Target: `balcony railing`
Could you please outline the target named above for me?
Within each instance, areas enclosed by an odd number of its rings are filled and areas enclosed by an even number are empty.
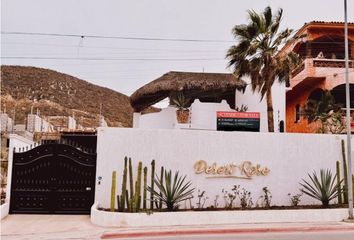
[[[291,72],[291,76],[293,77],[300,73],[301,72],[305,69],[305,65],[304,61]]]
[[[296,68],[291,72],[292,79],[294,77],[304,70],[308,67],[328,68],[345,68],[345,60],[343,59],[325,59],[311,58],[307,58]],[[354,61],[350,60],[349,63],[349,68],[354,68]]]
[[[313,59],[313,67],[318,67],[335,68],[345,68],[345,60],[339,59]],[[353,61],[349,61],[349,68],[353,68]]]

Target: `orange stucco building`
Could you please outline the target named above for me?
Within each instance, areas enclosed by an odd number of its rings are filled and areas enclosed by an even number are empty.
[[[281,51],[288,52],[292,50],[300,55],[303,61],[291,74],[290,85],[286,93],[286,131],[291,132],[308,133],[317,131],[319,125],[316,123],[309,123],[302,113],[303,108],[309,99],[320,99],[324,90],[330,90],[336,101],[345,107],[345,66],[344,23],[338,22],[319,22],[316,21],[305,24],[296,34],[296,36],[304,36],[287,45]],[[349,74],[351,97],[351,107],[354,113],[354,23],[349,23]]]

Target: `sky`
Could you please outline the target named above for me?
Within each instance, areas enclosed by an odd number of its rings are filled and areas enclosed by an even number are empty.
[[[344,21],[343,0],[250,0],[246,1],[236,0],[83,0],[1,0],[1,64],[43,67],[69,74],[92,83],[119,91],[129,96],[140,87],[169,71],[218,72],[229,72],[225,58],[226,51],[234,42],[231,30],[235,25],[247,23],[247,10],[253,9],[259,12],[269,5],[275,10],[281,7],[285,11],[281,28],[299,29],[303,24],[314,20],[325,21]],[[45,33],[76,36],[54,36],[7,34],[8,32]],[[348,20],[354,23],[354,0],[348,0]]]

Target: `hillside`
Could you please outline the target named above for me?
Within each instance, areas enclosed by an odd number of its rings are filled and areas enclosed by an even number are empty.
[[[41,115],[47,116],[56,115],[74,115],[78,123],[86,127],[95,127],[98,123],[98,116],[101,102],[103,105],[102,114],[105,118],[109,126],[115,126],[132,127],[132,122],[133,110],[129,102],[129,98],[125,95],[107,88],[98,86],[72,76],[51,70],[47,69],[33,67],[13,66],[1,66],[1,107],[2,111],[6,106],[6,112],[13,116],[13,110],[16,105],[16,123],[24,123],[26,115],[29,113],[32,105],[34,110],[39,109]]]

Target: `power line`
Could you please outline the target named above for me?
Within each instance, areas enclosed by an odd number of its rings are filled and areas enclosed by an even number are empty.
[[[226,59],[220,58],[189,58],[191,59],[185,58],[90,58],[62,57],[49,57],[21,56],[2,56],[1,59],[21,59],[42,60],[72,60],[99,61],[212,61],[217,60],[217,61],[221,60],[225,60]]]
[[[157,59],[163,58],[174,59],[193,59],[198,58],[196,59],[224,58],[223,54],[217,54],[211,53],[212,54],[205,53],[201,54],[193,53],[189,53],[171,54],[160,52],[162,53],[148,53],[130,52],[126,52],[118,53],[112,52],[106,53],[96,52],[80,53],[80,56],[75,55],[75,53],[71,52],[46,52],[40,53],[31,52],[25,53],[15,52],[11,53],[7,51],[4,57],[16,57],[14,58],[21,57],[27,57],[31,58],[34,57],[66,58],[109,58],[107,59],[114,58],[123,58],[121,59],[129,58],[134,59],[138,58]]]
[[[113,47],[102,46],[82,45],[84,46],[80,46],[80,48],[95,49],[99,49],[118,50],[136,50],[140,52],[143,51],[158,51],[179,52],[188,52],[186,53],[195,52],[203,52],[201,53],[208,52],[217,52],[217,53],[226,51],[224,48],[219,50],[209,50],[211,49],[205,50],[194,50],[196,49],[190,50],[180,49],[174,48],[176,49],[168,48],[133,48],[121,47],[117,47],[111,46]],[[23,42],[2,42],[3,45],[27,45],[34,46],[55,47],[60,47],[75,48],[79,47],[77,45],[73,45],[55,44],[43,43]]]
[[[65,37],[86,38],[107,39],[133,40],[150,41],[160,41],[181,42],[205,42],[220,43],[233,42],[235,41],[227,40],[204,39],[195,39],[173,38],[162,38],[140,37],[134,37],[118,36],[114,36],[92,35],[88,35],[70,34],[52,33],[30,32],[25,32],[5,31],[0,32],[3,34],[10,35],[23,35],[42,36],[61,37]]]

